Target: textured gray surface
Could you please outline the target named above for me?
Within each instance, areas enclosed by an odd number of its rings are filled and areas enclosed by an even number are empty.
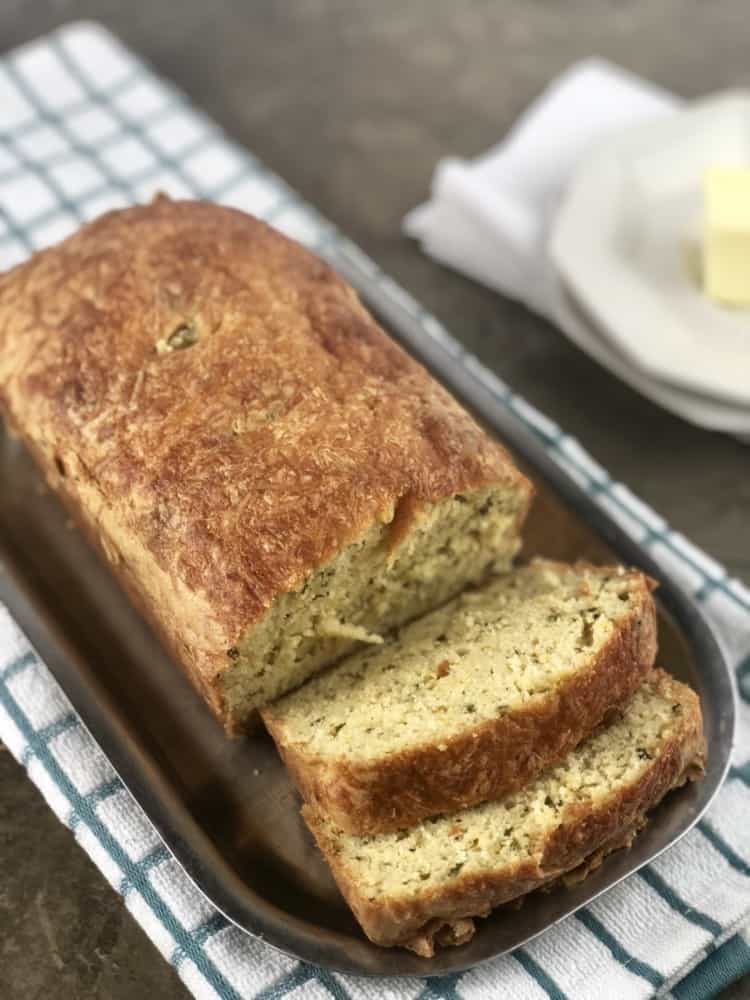
[[[568,0],[512,0],[458,4],[453,0],[383,0],[379,3],[316,0],[248,3],[241,0],[183,0],[182,4],[80,0],[4,0],[0,5],[0,49],[5,50],[72,18],[97,17],[185,91],[359,243],[521,393],[579,438],[598,460],[739,576],[750,582],[750,474],[750,451],[726,438],[700,431],[658,410],[592,364],[551,327],[519,307],[436,266],[399,235],[403,212],[424,197],[435,160],[446,152],[472,156],[494,142],[550,78],[577,58],[598,52],[688,97],[750,82],[747,0]],[[185,997],[185,990],[8,754],[0,751],[0,996],[12,1000],[42,997],[120,1000]],[[750,996],[750,982],[725,993],[725,1000]]]

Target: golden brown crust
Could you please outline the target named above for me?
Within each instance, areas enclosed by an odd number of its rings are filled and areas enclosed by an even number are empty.
[[[670,741],[638,782],[610,797],[605,809],[568,808],[561,824],[544,845],[540,859],[530,858],[517,865],[513,871],[488,869],[481,874],[458,875],[450,882],[416,896],[401,898],[382,897],[372,900],[363,895],[338,858],[335,841],[326,825],[309,806],[302,807],[303,816],[332,870],[338,886],[371,941],[384,946],[415,946],[419,953],[430,957],[432,946],[444,930],[458,924],[465,941],[466,921],[477,916],[485,916],[496,906],[525,894],[575,869],[606,845],[614,845],[642,823],[645,813],[659,802],[669,790],[702,773],[705,751],[700,704],[694,692],[662,671],[656,669],[650,678],[665,695],[683,705],[679,727]]]
[[[640,597],[631,613],[585,672],[581,672],[544,698],[537,698],[519,710],[501,715],[446,741],[428,743],[372,761],[324,760],[287,741],[283,723],[275,718],[272,704],[261,714],[303,798],[348,833],[359,834],[394,831],[434,815],[451,812],[501,796],[521,787],[543,769],[559,760],[598,726],[609,710],[618,707],[633,694],[655,662],[657,646],[657,620],[651,592],[654,583],[643,574],[633,570],[622,578],[628,581],[630,593]],[[613,571],[598,566],[596,573]]]
[[[46,476],[113,565],[116,573],[219,715],[223,713],[218,677],[229,666],[227,651],[267,611],[275,596],[298,586],[309,573],[394,510],[399,533],[405,533],[422,505],[465,490],[500,483],[527,484],[504,449],[487,437],[451,396],[381,330],[348,286],[331,268],[295,243],[244,213],[200,202],[174,202],[161,197],[151,204],[105,215],[54,248],[42,252],[0,278],[0,408],[34,454]]]
[[[431,958],[439,948],[455,946],[465,943],[473,937],[476,928],[473,918],[464,918],[448,921],[437,918],[428,923],[411,939],[404,945],[421,957]],[[560,886],[572,887],[581,883],[594,871],[600,867],[607,855],[615,851],[629,849],[637,834],[647,822],[645,817],[639,817],[634,826],[618,834],[610,841],[604,844],[587,857],[574,869],[535,887],[540,892],[549,892]],[[528,893],[499,904],[510,910],[520,909],[528,897]]]

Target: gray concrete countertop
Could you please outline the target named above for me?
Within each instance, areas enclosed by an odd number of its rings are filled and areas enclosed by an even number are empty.
[[[747,0],[568,0],[506,0],[500,2],[317,0],[246,3],[241,0],[125,3],[120,0],[5,0],[0,6],[0,50],[4,51],[73,18],[96,18],[107,25],[332,219],[520,393],[581,440],[596,459],[738,576],[750,583],[750,451],[727,438],[696,429],[656,408],[588,360],[551,326],[516,305],[435,265],[399,234],[403,214],[425,196],[434,162],[446,153],[472,156],[495,142],[547,81],[574,60],[597,52],[690,98],[729,86],[750,86]],[[56,998],[125,1000],[185,998],[187,992],[65,829],[58,823],[9,754],[0,748],[0,996],[9,1000]],[[750,996],[750,980],[725,993],[725,999]]]

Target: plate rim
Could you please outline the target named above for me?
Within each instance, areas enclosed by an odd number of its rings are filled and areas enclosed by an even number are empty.
[[[726,386],[719,374],[683,361],[680,352],[667,347],[659,337],[635,339],[630,335],[634,325],[648,324],[659,331],[673,330],[673,338],[679,339],[679,330],[688,326],[670,315],[667,298],[645,283],[636,267],[627,267],[613,247],[612,235],[618,215],[609,223],[605,205],[624,178],[628,158],[665,148],[669,134],[689,128],[691,120],[709,121],[719,113],[742,113],[750,121],[750,91],[737,88],[704,98],[687,107],[609,135],[606,140],[599,140],[578,166],[560,202],[547,238],[547,253],[552,265],[567,287],[588,310],[603,335],[609,338],[645,376],[672,384],[684,391],[700,393],[739,408],[750,403],[750,390],[736,385]]]

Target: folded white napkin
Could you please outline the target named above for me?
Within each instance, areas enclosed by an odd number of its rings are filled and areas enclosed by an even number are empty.
[[[449,158],[440,161],[434,174],[430,201],[409,213],[403,222],[406,233],[419,239],[424,250],[439,261],[529,306],[561,327],[571,340],[648,398],[696,424],[740,435],[750,435],[750,410],[664,383],[631,366],[570,302],[546,252],[547,239],[560,197],[583,155],[610,130],[677,112],[680,106],[679,98],[602,60],[592,59],[576,64],[554,81],[521,117],[504,140],[473,161]]]
[[[675,111],[677,99],[664,91],[596,58],[575,65],[549,86],[519,119],[507,137],[473,162],[449,157],[438,163],[432,183],[432,200],[408,214],[404,223],[406,233],[420,239],[425,250],[443,262],[547,315],[555,308],[549,300],[545,246],[549,226],[560,197],[583,154],[607,130]]]

